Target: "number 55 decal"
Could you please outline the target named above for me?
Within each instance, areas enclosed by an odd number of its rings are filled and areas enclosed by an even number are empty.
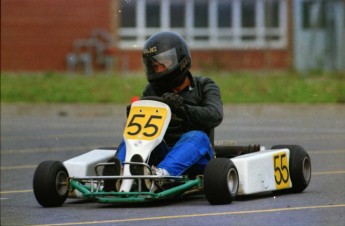
[[[159,136],[165,120],[167,112],[165,108],[142,107],[134,106],[131,110],[124,133],[124,136],[128,139],[135,139],[152,140]]]
[[[273,156],[274,171],[275,179],[276,189],[280,189],[289,188],[291,184],[290,179],[289,167],[288,160],[286,153],[287,152],[281,152],[274,155]]]

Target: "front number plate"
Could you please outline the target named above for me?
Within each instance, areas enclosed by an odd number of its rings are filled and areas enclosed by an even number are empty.
[[[127,122],[125,130],[124,135],[126,139],[147,140],[153,140],[161,134],[162,128],[166,119],[167,113],[167,109],[163,108],[156,107],[138,106],[132,106]]]

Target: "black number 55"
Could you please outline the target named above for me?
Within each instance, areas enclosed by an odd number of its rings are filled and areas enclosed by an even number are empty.
[[[162,116],[154,115],[150,115],[150,116],[147,121],[145,119],[144,121],[145,115],[146,114],[134,114],[127,126],[127,128],[133,127],[134,129],[131,131],[127,131],[127,134],[131,136],[133,136],[137,135],[141,133],[145,136],[148,137],[152,137],[156,135],[159,129],[157,125],[154,122],[153,124],[153,120],[158,119],[162,119]]]
[[[285,153],[281,153],[279,154],[274,156],[274,165],[275,177],[275,181],[278,186],[282,184],[287,184],[289,181],[289,171],[287,163],[287,157]]]

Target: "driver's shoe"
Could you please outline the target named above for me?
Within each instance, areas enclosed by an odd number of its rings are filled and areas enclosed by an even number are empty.
[[[146,187],[149,191],[154,192],[158,190],[164,190],[163,187],[164,183],[168,180],[164,179],[158,180],[145,179],[145,185]],[[153,166],[152,165],[151,171],[152,169],[152,175],[155,175],[160,177],[169,176],[170,176],[169,172],[166,170],[162,168],[157,168]],[[146,175],[150,175],[149,169],[145,172]]]
[[[165,169],[161,168],[153,168],[154,172],[155,175],[160,176],[170,176],[169,172]]]
[[[120,160],[116,157],[109,159],[108,163],[113,163],[112,165],[108,165],[104,166],[103,172],[103,176],[118,176],[121,174],[122,166]],[[107,179],[109,180],[104,180],[104,185],[103,190],[107,192],[114,191],[116,191],[118,186],[117,185],[118,180],[116,179]]]

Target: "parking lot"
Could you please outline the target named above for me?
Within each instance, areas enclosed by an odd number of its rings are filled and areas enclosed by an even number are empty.
[[[310,154],[312,165],[312,177],[310,185],[303,193],[284,195],[263,194],[248,197],[244,196],[238,197],[231,205],[211,206],[203,195],[160,203],[140,205],[115,205],[95,203],[72,199],[68,199],[61,208],[43,208],[36,202],[32,189],[32,180],[36,165],[45,160],[66,160],[101,146],[115,146],[120,142],[125,121],[126,106],[102,105],[57,105],[1,104],[1,225],[295,225],[345,225],[345,105],[291,105],[287,104],[271,105],[224,105],[225,119],[215,132],[216,140],[235,140],[239,145],[260,144],[268,148],[277,144],[297,144],[303,146]]]

